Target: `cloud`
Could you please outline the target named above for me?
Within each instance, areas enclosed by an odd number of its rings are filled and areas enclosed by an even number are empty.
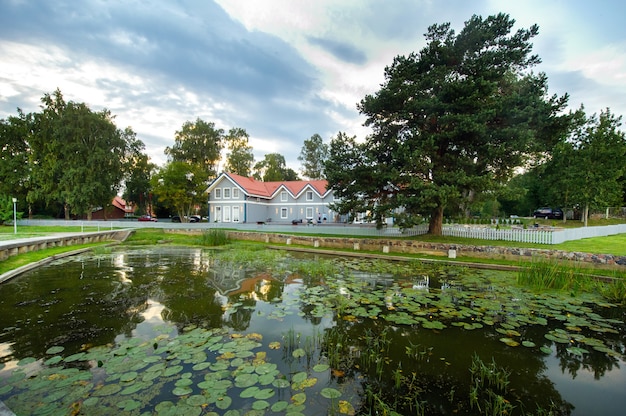
[[[309,37],[308,39],[310,43],[321,47],[337,58],[343,61],[355,64],[364,64],[366,61],[366,54],[362,51],[352,46],[347,43],[330,39],[325,39],[317,37]]]

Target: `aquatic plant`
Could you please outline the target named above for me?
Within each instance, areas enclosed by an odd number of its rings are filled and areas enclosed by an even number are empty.
[[[534,259],[529,263],[523,265],[517,277],[517,283],[538,290],[552,289],[561,290],[572,290],[574,291],[591,288],[592,286],[580,267],[576,266],[565,265],[557,261],[553,261],[541,259]]]
[[[221,246],[225,245],[229,243],[229,239],[226,232],[222,229],[212,229],[204,230],[201,236],[201,244],[205,246]]]

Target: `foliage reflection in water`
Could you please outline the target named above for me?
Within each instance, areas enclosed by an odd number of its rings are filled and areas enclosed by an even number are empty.
[[[0,287],[0,398],[18,414],[88,414],[229,415],[278,414],[525,414],[622,414],[626,400],[620,393],[626,386],[624,363],[625,343],[624,310],[588,294],[537,294],[515,286],[515,275],[409,263],[296,256],[273,250],[222,250],[215,252],[192,249],[155,248],[116,251],[66,259],[26,274]]]

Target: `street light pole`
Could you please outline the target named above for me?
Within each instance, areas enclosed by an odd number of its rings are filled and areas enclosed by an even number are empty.
[[[16,215],[16,206],[17,198],[12,198],[13,204],[13,218],[14,230],[14,234],[17,234],[17,230]]]

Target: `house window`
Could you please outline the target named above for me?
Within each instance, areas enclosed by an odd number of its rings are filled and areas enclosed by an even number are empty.
[[[283,202],[288,200],[288,196],[286,191],[282,191],[284,192],[281,192],[281,201]]]
[[[235,199],[239,199],[239,189],[237,188],[233,188],[232,191],[232,198]]]
[[[307,207],[306,210],[306,218],[309,219],[313,218],[313,208],[311,207]]]
[[[227,206],[223,208],[223,222],[230,222],[231,220],[231,210],[229,206]]]
[[[232,209],[232,221],[235,222],[239,222],[240,220],[240,207],[238,206],[233,206]]]
[[[282,208],[281,209],[281,219],[287,219],[288,217],[288,209],[284,207]]]
[[[221,207],[217,206],[216,208],[215,206],[215,221],[218,222],[222,222],[222,211]]]
[[[221,199],[222,197],[222,191],[221,193],[222,189],[220,188],[216,188],[215,191],[215,199]]]
[[[229,188],[224,188],[223,191],[223,198],[226,199],[230,199],[231,191],[231,189]]]
[[[313,199],[313,192],[311,191],[307,191],[306,194],[306,200],[308,201],[312,201]]]

